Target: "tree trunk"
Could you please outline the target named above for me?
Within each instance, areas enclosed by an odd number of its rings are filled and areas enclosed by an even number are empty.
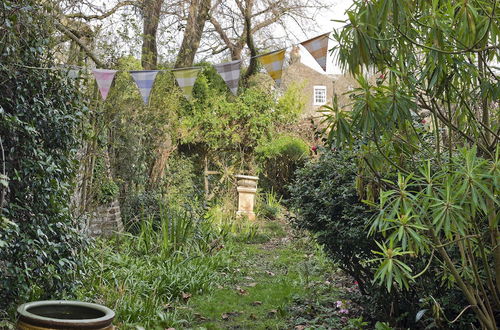
[[[248,79],[257,72],[257,53],[253,39],[251,24],[252,10],[253,4],[253,0],[247,0],[245,9],[244,14],[245,25],[246,33],[246,42],[248,47],[250,51],[250,63],[248,68],[243,77],[244,84],[247,84]]]
[[[231,59],[234,60],[239,60],[241,59],[241,55],[243,47],[235,46],[237,47],[231,48]]]
[[[204,28],[206,22],[209,16],[209,12],[211,5],[211,0],[191,0],[189,10],[189,14],[181,47],[177,56],[175,67],[185,67],[192,66],[196,52],[198,49]]]
[[[245,34],[245,38],[242,39],[235,43],[233,47],[229,49],[231,50],[231,56],[232,60],[240,60],[242,57],[242,52],[245,46],[246,42],[246,32]]]
[[[141,61],[143,69],[150,70],[156,69],[158,53],[157,48],[157,41],[156,37],[159,23],[161,8],[163,4],[164,0],[144,0],[143,13],[143,41]]]
[[[153,162],[150,170],[149,179],[149,188],[154,189],[160,184],[164,176],[164,171],[167,166],[170,155],[177,149],[177,145],[173,145],[172,139],[169,133],[166,133],[163,138],[163,141],[156,151],[156,156]]]

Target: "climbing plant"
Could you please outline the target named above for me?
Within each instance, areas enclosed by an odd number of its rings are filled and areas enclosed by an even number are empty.
[[[204,69],[203,75],[198,78],[194,93],[197,99],[192,105],[186,108],[182,118],[187,133],[183,138],[183,143],[193,143],[202,144],[205,150],[214,153],[229,151],[239,155],[239,160],[241,167],[247,170],[254,164],[253,153],[260,140],[272,137],[278,127],[293,124],[298,118],[304,105],[297,86],[291,88],[280,97],[277,93],[265,89],[260,86],[255,86],[248,88],[240,88],[239,95],[235,97],[227,95],[227,89],[220,77],[215,73],[215,69],[211,66]]]
[[[43,298],[58,297],[75,283],[75,275],[78,270],[78,254],[82,241],[77,231],[80,224],[71,216],[69,208],[76,165],[75,158],[78,145],[78,128],[86,108],[80,99],[76,81],[68,79],[66,71],[50,69],[54,64],[48,51],[51,41],[51,25],[42,9],[33,0],[7,1],[0,2],[0,11],[3,22],[0,31],[0,79],[3,87],[0,91],[0,123],[2,180],[0,189],[1,201],[0,246],[0,313],[9,310],[19,302]]]

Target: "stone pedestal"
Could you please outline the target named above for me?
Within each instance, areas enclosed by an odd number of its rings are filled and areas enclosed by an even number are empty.
[[[238,185],[237,189],[239,197],[238,200],[238,206],[237,217],[246,217],[250,220],[255,220],[254,206],[255,204],[255,196],[257,189],[257,185],[258,177],[253,176],[241,175],[236,175]]]

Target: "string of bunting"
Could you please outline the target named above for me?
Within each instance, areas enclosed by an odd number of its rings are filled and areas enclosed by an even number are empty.
[[[202,67],[190,67],[186,68],[179,68],[168,70],[151,70],[129,71],[139,90],[143,100],[146,105],[148,104],[151,91],[153,87],[156,76],[161,71],[172,71],[178,85],[181,89],[185,98],[191,101],[193,87]],[[253,57],[258,59],[275,82],[279,86],[281,83],[286,48]],[[326,33],[300,43],[312,56],[325,72],[326,70],[326,61],[328,46],[328,40],[329,33]],[[213,65],[217,71],[233,94],[237,95],[242,60],[237,60],[229,62]],[[118,70],[95,69],[92,71],[97,83],[103,102],[107,97],[115,76]]]

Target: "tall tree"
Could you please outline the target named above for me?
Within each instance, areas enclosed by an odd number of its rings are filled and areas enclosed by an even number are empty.
[[[149,70],[156,69],[158,60],[157,37],[157,33],[161,15],[161,11],[164,0],[144,0],[142,9],[143,15],[143,40],[141,62],[144,69]]]
[[[189,16],[188,16],[182,43],[176,59],[175,67],[184,67],[192,65],[197,51],[198,50],[206,22],[209,16],[208,14],[211,6],[211,0],[191,0],[189,7]]]
[[[240,2],[237,3],[244,16],[244,23],[246,35],[245,36],[246,43],[249,49],[250,53],[250,63],[248,69],[247,69],[243,78],[243,82],[246,83],[248,80],[248,78],[257,72],[258,65],[256,55],[257,57],[257,51],[254,42],[252,30],[252,11],[254,4],[254,0],[245,0],[245,6]]]
[[[64,38],[60,38],[60,42],[71,41],[69,62],[75,62],[72,58],[81,58],[82,55],[74,56],[79,48],[81,54],[84,54],[91,59],[99,67],[104,67],[104,63],[95,53],[92,48],[94,42],[97,35],[94,27],[88,23],[95,21],[101,21],[106,19],[113,15],[121,9],[126,7],[137,6],[139,0],[126,0],[117,2],[111,9],[104,9],[97,6],[91,2],[85,1],[67,4],[63,1],[53,0],[40,0],[42,5],[53,18],[54,26],[60,31]],[[82,63],[72,63],[76,65]]]
[[[241,59],[243,48],[248,47],[250,51],[255,47],[253,40],[248,40],[250,36],[258,40],[261,49],[265,49],[279,42],[276,38],[275,29],[281,26],[287,34],[286,39],[292,38],[290,26],[294,25],[307,34],[312,27],[316,28],[317,24],[312,24],[319,10],[326,7],[323,0],[234,0],[228,1],[216,0],[211,9],[209,19],[211,26],[207,31],[207,40],[211,41],[205,50],[214,54],[218,54],[228,50],[233,60]]]

